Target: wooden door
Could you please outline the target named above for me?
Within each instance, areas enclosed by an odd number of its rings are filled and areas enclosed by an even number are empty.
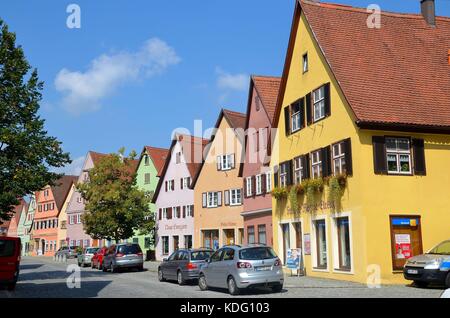
[[[423,253],[421,232],[420,217],[416,216],[399,217],[395,216],[396,217],[391,216],[391,244],[393,268],[395,270],[401,270],[408,259],[412,257]],[[397,220],[404,220],[403,222]]]

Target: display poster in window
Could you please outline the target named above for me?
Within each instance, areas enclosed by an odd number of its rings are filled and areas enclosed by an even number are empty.
[[[408,259],[412,257],[411,242],[410,234],[395,234],[396,255],[397,260],[398,259]]]
[[[307,255],[311,255],[311,245],[310,234],[308,233],[309,234],[304,234],[303,245],[304,243],[304,254]]]
[[[301,249],[299,248],[297,249],[288,249],[287,252],[286,267],[290,269],[300,269],[301,263]]]

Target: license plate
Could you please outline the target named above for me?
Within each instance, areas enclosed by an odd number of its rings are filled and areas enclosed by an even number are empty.
[[[262,266],[260,267],[255,267],[255,270],[258,271],[266,271],[271,270],[271,266]]]
[[[412,269],[408,269],[407,272],[409,274],[418,274],[418,270]]]

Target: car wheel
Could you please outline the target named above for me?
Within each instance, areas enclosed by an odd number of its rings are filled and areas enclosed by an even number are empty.
[[[207,280],[206,282],[206,277],[204,275],[200,275],[199,280],[199,286],[200,290],[205,291],[208,289]]]
[[[272,287],[272,291],[278,293],[282,291],[283,287],[283,285],[281,284],[277,284],[279,285],[276,285]]]
[[[447,275],[445,282],[445,286],[448,288],[450,288],[450,271]]]
[[[81,267],[82,267],[82,263],[78,261],[78,266]]]
[[[426,288],[429,284],[428,282],[420,281],[414,281],[414,285],[417,287],[422,288]]]
[[[137,270],[141,272],[142,271],[144,270],[144,266],[143,265],[139,265],[137,268]]]
[[[179,285],[185,285],[185,279],[183,277],[181,270],[178,270],[177,275],[177,281]]]
[[[158,280],[161,282],[165,281],[165,280],[162,269],[160,267],[158,270]]]
[[[240,291],[240,290],[237,286],[235,281],[233,277],[230,277],[228,280],[228,288],[230,295],[239,295]]]

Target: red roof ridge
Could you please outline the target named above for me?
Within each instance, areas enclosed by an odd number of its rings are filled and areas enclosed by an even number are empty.
[[[164,150],[168,151],[168,149],[166,148],[158,147],[150,146],[147,145],[143,147],[150,148],[158,150]]]
[[[242,117],[246,117],[246,114],[245,113],[241,113],[241,112],[234,111],[227,109],[224,108],[223,111],[232,115],[240,116]]]
[[[372,14],[369,12],[367,12],[367,8],[356,7],[349,5],[335,3],[321,2],[316,2],[309,0],[298,0],[303,4],[314,5],[326,8],[355,12],[367,14]],[[402,18],[423,19],[423,17],[421,14],[411,13],[402,13],[390,11],[381,10],[381,15],[396,17]],[[444,16],[436,16],[436,20],[450,21],[450,17]]]
[[[279,76],[260,75],[252,75],[250,76],[254,79],[259,79],[268,80],[277,81],[281,79],[281,77]]]

